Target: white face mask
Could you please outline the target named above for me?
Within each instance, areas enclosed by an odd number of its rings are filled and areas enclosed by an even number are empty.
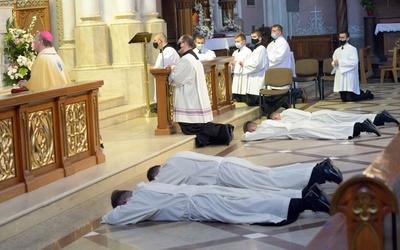
[[[274,33],[271,33],[272,40],[273,38],[275,40],[277,37],[278,36]]]
[[[196,44],[196,48],[200,51],[202,51],[204,47],[204,44]]]
[[[241,49],[243,47],[241,43],[235,43],[235,47],[238,49]]]

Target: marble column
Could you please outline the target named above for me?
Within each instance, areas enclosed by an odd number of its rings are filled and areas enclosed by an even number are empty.
[[[160,18],[158,18],[159,14],[156,9],[156,0],[140,0],[141,2],[140,7],[141,5],[141,15],[144,25],[144,30],[151,33],[166,32],[166,24],[164,20]]]
[[[114,17],[115,19],[110,25],[110,31],[112,43],[112,49],[113,67],[127,67],[131,65],[143,62],[143,48],[142,44],[130,44],[128,43],[135,34],[143,31],[143,25],[141,21],[136,20],[135,1],[129,0],[116,0],[116,12]]]
[[[166,24],[164,20],[160,18],[158,18],[159,14],[156,8],[157,7],[156,0],[140,0],[140,11],[141,11],[140,15],[143,21],[144,31],[148,32],[153,34],[153,36],[161,32],[167,35]],[[154,49],[151,45],[152,39],[147,47],[147,53],[149,61],[153,65],[155,62],[159,51]]]
[[[348,24],[347,5],[347,0],[336,0],[336,18],[337,34],[342,31],[348,31]]]
[[[81,2],[81,6],[82,13],[80,18],[83,22],[78,23],[75,29],[76,49],[76,69],[89,69],[108,68],[110,64],[109,32],[107,24],[103,22],[100,13],[99,0],[85,0]]]
[[[58,13],[61,13],[61,16],[58,16],[59,23],[57,24],[63,28],[59,33],[60,45],[58,49],[58,53],[65,63],[67,68],[70,73],[70,77],[75,80],[75,78],[71,72],[75,67],[76,56],[75,51],[76,47],[75,46],[75,9],[74,0],[62,0],[64,1],[59,1],[57,5]]]

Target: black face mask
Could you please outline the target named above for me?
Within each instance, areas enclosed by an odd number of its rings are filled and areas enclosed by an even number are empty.
[[[158,49],[158,43],[154,42],[153,43],[153,47],[156,49]]]
[[[251,43],[254,45],[258,43],[259,43],[259,39],[251,39]]]
[[[346,40],[342,41],[340,39],[339,43],[341,46],[345,45],[347,41]]]

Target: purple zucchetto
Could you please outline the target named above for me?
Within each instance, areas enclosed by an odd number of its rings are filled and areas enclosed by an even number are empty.
[[[41,33],[40,31],[40,35],[49,42],[52,42],[53,38],[52,39],[52,34],[50,32],[46,31],[42,31]]]

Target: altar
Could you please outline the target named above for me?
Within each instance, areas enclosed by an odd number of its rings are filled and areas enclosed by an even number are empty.
[[[392,57],[393,49],[395,47],[395,43],[400,37],[400,23],[377,23],[376,26],[375,30],[375,34],[377,37],[377,50],[381,55],[379,55],[381,59],[382,55],[384,58]]]

